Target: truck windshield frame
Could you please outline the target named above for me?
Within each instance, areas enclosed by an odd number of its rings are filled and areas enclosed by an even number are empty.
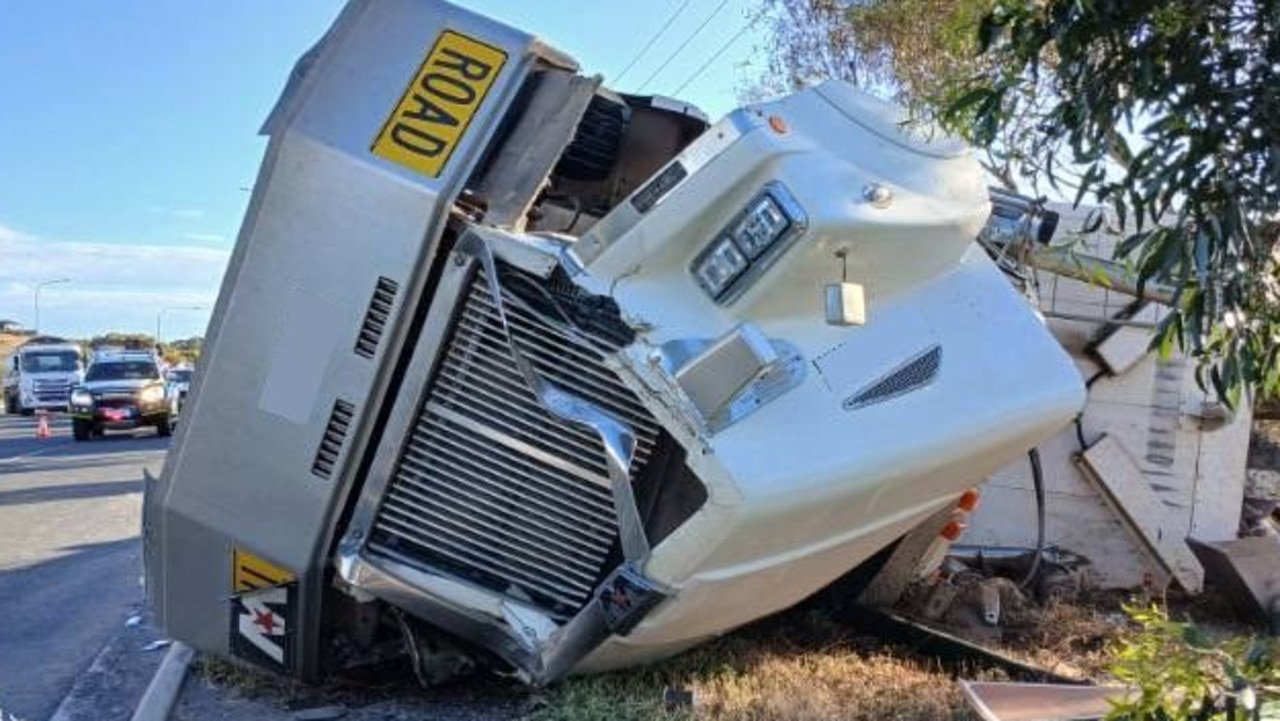
[[[28,373],[57,372],[72,372],[80,370],[80,357],[75,351],[67,350],[52,350],[48,351],[31,351],[20,353],[21,363],[21,371]]]

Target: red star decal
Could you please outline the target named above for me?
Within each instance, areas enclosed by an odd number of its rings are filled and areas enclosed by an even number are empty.
[[[254,624],[262,628],[264,633],[269,634],[274,634],[274,629],[277,624],[274,618],[274,614],[270,611],[261,612],[255,611],[255,617]]]

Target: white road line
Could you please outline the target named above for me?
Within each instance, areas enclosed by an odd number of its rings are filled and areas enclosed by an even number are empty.
[[[49,448],[43,448],[35,451],[6,458],[0,458],[0,464],[13,463],[23,459],[39,456],[53,449]]]

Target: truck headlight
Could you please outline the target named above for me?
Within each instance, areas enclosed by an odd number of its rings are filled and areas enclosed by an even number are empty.
[[[71,404],[75,406],[91,406],[93,403],[92,395],[89,391],[81,389],[72,390],[70,397]]]
[[[748,262],[746,258],[733,242],[731,238],[724,237],[703,254],[696,263],[694,272],[703,288],[714,297],[718,297],[747,268]]]
[[[781,183],[775,181],[766,184],[765,188],[748,203],[716,237],[715,241],[695,258],[690,270],[704,290],[719,303],[726,303],[741,293],[754,278],[764,272],[807,227],[807,218],[795,199]]]
[[[732,235],[738,247],[752,259],[758,258],[776,241],[784,234],[790,221],[770,195],[764,195],[753,202],[749,207],[744,218],[735,226]]]
[[[151,386],[143,389],[140,393],[140,401],[144,404],[152,404],[157,403],[163,400],[165,395],[163,386]]]

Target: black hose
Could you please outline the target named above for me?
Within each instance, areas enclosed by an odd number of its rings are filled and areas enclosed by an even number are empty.
[[[1040,456],[1037,448],[1033,448],[1028,451],[1028,458],[1031,466],[1037,511],[1037,537],[1035,550],[1031,565],[1025,578],[1020,582],[1019,586],[1025,589],[1033,582],[1039,571],[1045,546],[1045,508],[1046,504],[1043,473]]]
[[[1081,452],[1087,451],[1089,445],[1085,440],[1082,422],[1083,414],[1083,409],[1074,419],[1075,430]],[[1086,391],[1090,390],[1095,383],[1102,378],[1108,375],[1106,368],[1098,371],[1086,380],[1085,385]]]

